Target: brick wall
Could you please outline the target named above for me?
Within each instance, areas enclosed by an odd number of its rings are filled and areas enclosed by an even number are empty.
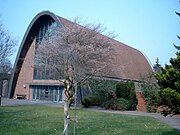
[[[147,112],[146,103],[146,101],[144,99],[144,94],[143,96],[142,92],[136,92],[136,97],[138,101],[137,108],[138,112],[139,111]]]
[[[27,99],[31,100],[32,98],[32,87],[30,87],[30,84],[33,83],[59,83],[59,80],[33,80],[34,63],[35,47],[35,39],[30,46],[30,47],[26,55],[21,68],[18,78],[15,90],[14,97],[15,99],[18,94],[22,95],[26,95],[26,99]]]
[[[30,94],[29,83],[32,82],[33,78],[33,70],[34,62],[35,46],[35,39],[30,46],[25,58],[24,59],[20,72],[18,78],[15,90],[14,96],[15,98],[17,94],[21,94],[26,95],[27,100],[28,99],[30,98]]]

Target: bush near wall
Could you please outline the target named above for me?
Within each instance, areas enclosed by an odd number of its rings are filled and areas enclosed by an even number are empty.
[[[112,99],[105,102],[104,105],[105,109],[120,110],[122,110],[123,111],[128,109],[130,105],[130,102],[127,100],[123,98],[115,98],[117,99]]]
[[[97,95],[101,97],[101,98],[104,102],[113,98],[114,98],[115,95],[116,85],[120,82],[112,80],[98,79],[92,79],[89,81],[89,85],[92,91],[93,95]]]
[[[116,85],[120,82],[112,80],[100,79],[92,79],[90,80],[89,81],[89,86],[91,87],[93,94],[100,94],[98,93],[105,90],[110,91],[115,91],[116,89]]]
[[[92,91],[92,95],[89,95],[83,98],[82,100],[82,104],[84,107],[95,106],[100,106],[105,102],[108,100],[109,100],[115,97],[115,93],[116,85],[118,82],[118,81],[111,80],[99,79],[92,79],[92,78],[88,81],[89,83],[89,85]]]
[[[155,86],[151,84],[144,83],[141,85],[141,89],[143,93],[146,103],[146,105],[148,112],[156,112],[159,104],[158,91],[159,89]]]
[[[99,106],[101,105],[107,109],[120,110],[134,110],[136,109],[137,101],[136,97],[135,88],[134,82],[126,81],[128,82],[121,82],[110,80],[102,80],[94,79],[90,81],[90,84],[89,84],[93,93],[93,95],[88,96],[84,97],[82,101],[82,105],[85,107],[94,106],[94,105]]]
[[[126,109],[131,110],[135,110],[136,108],[137,102],[135,88],[134,82],[130,81],[126,81],[128,82],[119,82],[116,86],[116,94],[117,98],[121,98],[126,99],[129,103],[128,102],[129,107]]]
[[[87,108],[87,107],[92,106],[100,106],[104,101],[104,99],[101,99],[103,98],[97,95],[91,95],[89,96],[84,97],[82,101],[82,105]]]

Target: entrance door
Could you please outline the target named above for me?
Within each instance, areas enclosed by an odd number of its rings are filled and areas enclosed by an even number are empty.
[[[40,100],[49,101],[58,102],[62,102],[63,96],[63,87],[59,86],[35,86],[31,87],[33,88],[33,96],[32,94],[33,100]]]
[[[63,87],[55,87],[54,90],[54,102],[62,102],[63,96],[62,92],[63,94]]]
[[[39,100],[40,98],[40,93],[39,95],[40,90],[39,92],[39,86],[35,86],[34,88],[33,86],[33,98],[32,96],[33,100]]]

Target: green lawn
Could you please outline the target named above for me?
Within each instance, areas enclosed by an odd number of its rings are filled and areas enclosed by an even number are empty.
[[[78,110],[77,113],[78,117],[77,130],[77,135],[178,135],[179,133],[160,121],[150,117],[125,115],[95,112],[86,111]],[[12,107],[0,107],[0,135],[60,135],[63,129],[63,109],[61,108],[42,106],[16,106]],[[72,129],[73,123],[70,123],[69,131],[69,135],[72,135]],[[71,113],[73,113],[71,109]]]

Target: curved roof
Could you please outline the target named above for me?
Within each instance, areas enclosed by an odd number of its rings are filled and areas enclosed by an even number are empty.
[[[122,43],[112,39],[113,43],[115,44],[113,56],[113,62],[110,68],[114,68],[114,73],[107,72],[104,77],[106,77],[129,80],[139,80],[143,79],[141,77],[146,74],[150,71],[152,71],[151,67],[144,55],[139,51],[136,49],[126,45]],[[61,17],[57,16],[53,13],[48,11],[43,11],[36,15],[31,22],[26,31],[22,41],[15,61],[14,70],[10,84],[10,95],[11,99],[14,95],[14,92],[16,85],[19,73],[20,72],[23,61],[28,51],[29,47],[28,45],[30,45],[34,39],[37,28],[40,27],[41,23],[45,20],[51,19],[59,25],[63,27],[65,27],[73,24],[72,22],[68,20]]]
[[[136,49],[119,42],[114,40],[115,44],[113,51],[113,61],[111,67],[112,69],[113,67],[113,73],[109,74],[108,76],[114,78],[127,80],[131,80],[138,81],[143,80],[145,76],[152,72],[152,69],[146,58],[140,51]],[[112,76],[113,74],[113,77]]]

